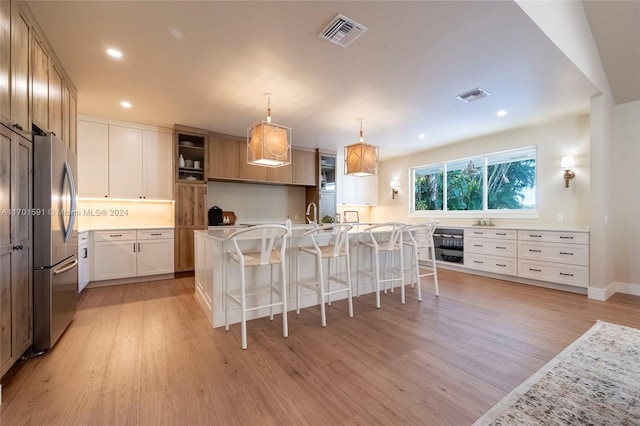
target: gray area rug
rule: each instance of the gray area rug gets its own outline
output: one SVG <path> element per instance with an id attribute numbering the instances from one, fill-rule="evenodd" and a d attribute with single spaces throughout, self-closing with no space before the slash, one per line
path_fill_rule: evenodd
<path id="1" fill-rule="evenodd" d="M 475 422 L 474 426 L 493 425 L 640 425 L 640 330 L 599 321 L 594 326 L 532 376 L 506 396 L 491 409 Z"/>

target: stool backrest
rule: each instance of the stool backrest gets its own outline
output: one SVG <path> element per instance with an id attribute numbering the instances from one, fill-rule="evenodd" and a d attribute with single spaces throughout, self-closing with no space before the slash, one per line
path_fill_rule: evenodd
<path id="1" fill-rule="evenodd" d="M 280 255 L 280 261 L 284 261 L 284 254 L 286 246 L 286 237 L 288 230 L 287 226 L 276 224 L 269 224 L 267 225 L 262 225 L 241 229 L 228 236 L 228 239 L 232 241 L 236 252 L 242 265 L 244 265 L 245 253 L 251 252 L 254 253 L 256 249 L 248 249 L 242 250 L 237 242 L 240 240 L 249 240 L 260 241 L 260 258 L 259 265 L 266 265 L 270 263 L 271 255 L 274 250 L 278 251 Z"/>
<path id="2" fill-rule="evenodd" d="M 348 224 L 334 224 L 334 225 L 319 227 L 312 229 L 304 233 L 303 236 L 310 236 L 314 246 L 317 251 L 320 251 L 320 246 L 318 243 L 318 237 L 327 235 L 331 235 L 329 245 L 333 246 L 333 256 L 338 256 L 344 247 L 345 252 L 348 252 L 348 231 L 354 227 Z"/>
<path id="3" fill-rule="evenodd" d="M 402 241 L 402 235 L 405 224 L 396 222 L 381 223 L 383 224 L 374 225 L 364 229 L 364 231 L 368 233 L 373 244 L 384 250 L 395 250 Z"/>
<path id="4" fill-rule="evenodd" d="M 416 246 L 429 247 L 433 245 L 433 236 L 436 226 L 440 223 L 437 221 L 433 221 L 435 222 L 431 222 L 408 226 L 404 229 L 407 233 L 412 244 Z M 422 233 L 422 236 L 418 237 L 417 233 Z"/>

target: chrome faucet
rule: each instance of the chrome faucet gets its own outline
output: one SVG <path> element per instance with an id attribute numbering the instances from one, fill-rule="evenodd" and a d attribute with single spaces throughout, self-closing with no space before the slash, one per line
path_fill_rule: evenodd
<path id="1" fill-rule="evenodd" d="M 317 205 L 314 203 L 316 202 L 312 202 L 308 204 L 306 211 L 306 218 L 308 223 L 311 224 L 317 225 Z M 310 212 L 313 205 L 313 221 L 309 219 Z"/>

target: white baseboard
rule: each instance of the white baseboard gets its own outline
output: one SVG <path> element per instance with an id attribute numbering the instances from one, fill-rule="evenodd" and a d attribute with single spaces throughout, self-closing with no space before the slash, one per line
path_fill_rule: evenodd
<path id="1" fill-rule="evenodd" d="M 615 285 L 616 283 L 617 292 L 620 293 L 634 295 L 639 296 L 640 294 L 640 284 L 632 283 L 616 282 Z"/>
<path id="2" fill-rule="evenodd" d="M 588 292 L 588 298 L 601 301 L 605 301 L 610 298 L 613 294 L 618 293 L 628 294 L 633 295 L 640 295 L 640 284 L 630 283 L 617 282 L 613 282 L 604 288 L 597 288 L 589 287 Z"/>

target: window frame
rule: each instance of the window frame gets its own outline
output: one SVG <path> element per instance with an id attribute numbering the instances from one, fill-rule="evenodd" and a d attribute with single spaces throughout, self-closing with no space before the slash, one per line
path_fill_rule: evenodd
<path id="1" fill-rule="evenodd" d="M 534 145 L 477 155 L 429 164 L 410 167 L 408 171 L 408 180 L 411 196 L 409 197 L 409 217 L 449 217 L 454 218 L 477 217 L 481 216 L 485 217 L 522 218 L 539 218 L 538 168 L 538 147 Z M 527 151 L 533 151 L 535 162 L 535 208 L 531 209 L 488 209 L 488 175 L 489 157 L 521 152 Z M 454 163 L 473 161 L 475 162 L 482 159 L 483 174 L 482 181 L 482 210 L 448 210 L 447 200 L 448 196 L 448 182 L 446 176 L 449 170 L 448 165 Z M 443 172 L 443 206 L 442 210 L 415 210 L 415 171 L 422 168 L 441 168 Z"/>

